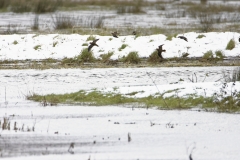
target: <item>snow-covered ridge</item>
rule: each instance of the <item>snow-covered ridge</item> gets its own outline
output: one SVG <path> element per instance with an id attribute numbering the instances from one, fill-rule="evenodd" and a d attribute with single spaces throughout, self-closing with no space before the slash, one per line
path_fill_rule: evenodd
<path id="1" fill-rule="evenodd" d="M 177 35 L 183 35 L 188 38 L 188 42 L 178 38 L 173 37 L 171 41 L 167 40 L 167 36 L 162 34 L 156 35 L 135 37 L 134 35 L 124 36 L 120 36 L 118 39 L 111 36 L 106 36 L 92 35 L 99 39 L 97 43 L 100 47 L 93 47 L 92 50 L 95 57 L 99 57 L 102 54 L 113 51 L 114 53 L 111 59 L 117 59 L 127 54 L 132 51 L 137 51 L 140 57 L 148 57 L 159 45 L 164 44 L 163 48 L 167 51 L 163 53 L 163 58 L 176 57 L 181 57 L 183 53 L 188 52 L 190 57 L 202 57 L 204 53 L 210 50 L 214 52 L 218 50 L 222 50 L 225 56 L 240 56 L 240 44 L 239 40 L 240 34 L 235 32 L 220 32 L 200 33 L 191 32 Z M 48 58 L 61 59 L 65 57 L 73 57 L 80 54 L 81 50 L 88 46 L 81 46 L 85 43 L 89 43 L 91 41 L 86 41 L 89 35 L 83 35 L 73 34 L 69 35 L 61 34 L 56 34 L 38 35 L 32 34 L 20 35 L 17 34 L 13 35 L 0 35 L 0 60 L 7 60 L 44 59 Z M 226 46 L 230 39 L 234 39 L 236 45 L 234 49 L 230 50 L 226 50 Z M 123 43 L 129 45 L 120 52 L 119 49 Z M 205 37 L 197 39 L 198 35 L 204 35 Z"/>

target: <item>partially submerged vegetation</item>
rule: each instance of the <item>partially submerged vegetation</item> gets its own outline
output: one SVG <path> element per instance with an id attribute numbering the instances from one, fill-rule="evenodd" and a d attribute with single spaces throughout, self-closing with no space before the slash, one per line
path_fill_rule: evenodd
<path id="1" fill-rule="evenodd" d="M 240 82 L 240 67 L 236 67 L 230 75 L 223 72 L 223 77 L 225 81 L 219 87 L 211 96 L 207 95 L 205 89 L 201 89 L 205 92 L 199 95 L 197 92 L 192 94 L 186 94 L 180 97 L 179 94 L 183 88 L 180 88 L 166 91 L 161 93 L 156 85 L 155 86 L 158 91 L 154 94 L 142 97 L 143 96 L 136 96 L 139 94 L 144 94 L 144 90 L 139 91 L 135 91 L 123 94 L 118 89 L 120 88 L 114 88 L 110 91 L 96 90 L 96 89 L 85 91 L 87 90 L 81 90 L 77 92 L 62 94 L 57 94 L 39 95 L 34 93 L 27 95 L 26 99 L 40 102 L 44 106 L 50 105 L 50 106 L 59 104 L 84 105 L 104 106 L 109 105 L 125 105 L 135 107 L 144 107 L 148 108 L 152 107 L 156 107 L 159 109 L 184 109 L 197 108 L 201 110 L 209 111 L 224 112 L 240 112 L 240 93 L 235 86 L 237 81 Z M 197 83 L 197 77 L 190 79 L 189 77 L 190 82 Z M 181 79 L 178 81 L 182 81 Z"/>
<path id="2" fill-rule="evenodd" d="M 228 95 L 226 95 L 225 88 L 227 84 L 225 82 L 219 92 L 214 93 L 211 97 L 198 96 L 194 94 L 181 97 L 177 96 L 178 90 L 168 91 L 162 94 L 156 94 L 141 98 L 137 98 L 135 95 L 144 91 L 129 93 L 124 95 L 117 93 L 110 92 L 106 93 L 95 90 L 91 91 L 86 91 L 82 90 L 77 92 L 64 94 L 51 94 L 42 96 L 42 95 L 33 94 L 27 97 L 28 100 L 32 100 L 37 101 L 44 105 L 44 106 L 49 105 L 55 105 L 59 103 L 63 104 L 82 105 L 92 105 L 96 106 L 115 105 L 128 105 L 134 107 L 144 107 L 148 108 L 153 107 L 157 107 L 160 109 L 184 109 L 197 108 L 208 111 L 227 112 L 235 112 L 240 110 L 240 92 L 233 91 Z M 175 91 L 176 95 L 175 96 L 165 97 L 164 96 L 165 93 L 170 93 Z M 234 83 L 231 85 L 235 85 Z"/>

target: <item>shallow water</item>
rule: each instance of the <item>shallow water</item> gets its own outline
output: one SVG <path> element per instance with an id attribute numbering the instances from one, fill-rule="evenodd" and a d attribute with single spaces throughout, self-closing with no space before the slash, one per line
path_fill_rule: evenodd
<path id="1" fill-rule="evenodd" d="M 228 114 L 200 112 L 196 110 L 180 111 L 168 111 L 152 109 L 136 108 L 132 108 L 132 106 L 104 106 L 100 107 L 88 106 L 50 106 L 44 107 L 39 103 L 26 100 L 25 95 L 32 93 L 44 94 L 51 93 L 61 93 L 72 92 L 84 89 L 100 89 L 106 87 L 137 86 L 154 85 L 152 81 L 145 73 L 148 72 L 156 84 L 167 84 L 176 82 L 180 78 L 184 79 L 188 81 L 189 76 L 196 72 L 199 81 L 211 82 L 221 80 L 223 70 L 230 73 L 234 67 L 181 67 L 177 68 L 127 68 L 93 69 L 27 70 L 0 70 L 0 119 L 3 123 L 3 117 L 8 117 L 11 123 L 11 130 L 0 130 L 0 156 L 5 157 L 11 157 L 14 159 L 39 159 L 87 159 L 91 156 L 91 159 L 182 159 L 187 159 L 191 152 L 194 159 L 219 159 L 217 160 L 233 159 L 237 160 L 239 157 L 240 129 L 239 120 L 239 114 Z M 17 124 L 18 131 L 13 130 L 15 121 Z M 130 135 L 131 141 L 128 140 L 128 134 Z M 207 73 L 208 77 L 204 78 Z"/>

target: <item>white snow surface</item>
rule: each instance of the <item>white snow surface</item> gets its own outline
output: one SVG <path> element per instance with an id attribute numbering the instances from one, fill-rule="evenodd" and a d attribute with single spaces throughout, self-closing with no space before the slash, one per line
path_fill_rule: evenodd
<path id="1" fill-rule="evenodd" d="M 163 34 L 147 36 L 142 36 L 135 38 L 135 36 L 121 36 L 118 38 L 114 38 L 110 36 L 106 36 L 92 35 L 99 39 L 97 43 L 100 47 L 93 47 L 92 50 L 95 57 L 99 57 L 102 54 L 110 52 L 114 52 L 112 59 L 118 59 L 119 57 L 126 56 L 129 52 L 133 51 L 137 51 L 140 57 L 148 57 L 159 45 L 164 44 L 163 48 L 167 51 L 163 53 L 163 57 L 167 58 L 172 57 L 181 57 L 183 53 L 190 53 L 189 57 L 202 57 L 204 53 L 210 50 L 214 52 L 218 50 L 222 50 L 225 56 L 240 56 L 240 46 L 238 40 L 240 34 L 233 32 L 220 32 L 202 33 L 188 32 L 190 33 L 180 34 L 176 36 L 184 35 L 188 40 L 188 42 L 178 38 L 174 38 L 170 41 L 165 39 L 168 38 Z M 82 35 L 74 34 L 70 35 L 58 34 L 40 35 L 28 34 L 26 35 L 0 35 L 0 59 L 3 60 L 10 59 L 14 60 L 31 59 L 43 59 L 50 58 L 61 59 L 65 57 L 73 57 L 79 55 L 82 49 L 87 48 L 81 44 L 88 43 L 89 45 L 89 41 L 86 41 L 89 35 Z M 227 43 L 231 40 L 229 39 L 233 39 L 236 41 L 236 45 L 234 49 L 230 50 L 226 50 Z M 124 49 L 120 52 L 119 49 L 123 43 L 129 45 Z M 198 35 L 205 35 L 205 37 L 197 39 Z M 34 49 L 34 47 L 40 45 L 39 49 Z M 57 43 L 56 46 L 52 44 Z"/>
<path id="2" fill-rule="evenodd" d="M 69 93 L 81 90 L 91 90 L 95 89 L 105 92 L 114 92 L 128 95 L 133 92 L 139 92 L 133 97 L 141 97 L 163 93 L 170 90 L 179 89 L 178 91 L 169 93 L 163 96 L 184 96 L 191 94 L 211 96 L 222 88 L 224 80 L 223 73 L 230 75 L 235 67 L 163 67 L 159 68 L 113 68 L 81 69 L 15 70 L 0 70 L 0 119 L 3 124 L 3 117 L 9 117 L 11 124 L 11 131 L 0 130 L 0 158 L 5 159 L 45 159 L 60 159 L 67 160 L 71 159 L 120 160 L 146 159 L 157 160 L 188 160 L 191 152 L 193 160 L 238 160 L 240 156 L 240 121 L 239 114 L 218 113 L 199 111 L 198 108 L 189 110 L 175 110 L 171 111 L 124 106 L 104 106 L 100 107 L 90 106 L 77 106 L 61 105 L 44 107 L 39 103 L 26 100 L 26 95 L 34 93 L 40 94 L 63 93 Z M 187 47 L 190 47 L 188 51 L 192 57 L 201 57 L 207 50 L 222 50 L 226 56 L 238 56 L 240 51 L 238 42 L 232 51 L 225 50 L 228 41 L 232 38 L 237 42 L 239 35 L 238 33 L 225 32 L 227 33 L 204 33 L 205 37 L 197 40 L 198 33 L 187 33 L 183 35 L 188 38 L 189 43 L 174 37 L 172 41 L 167 41 L 165 35 L 140 36 L 135 41 L 133 36 L 121 36 L 117 39 L 114 38 L 110 41 L 108 36 L 97 36 L 99 48 L 94 47 L 93 52 L 95 56 L 114 50 L 113 60 L 132 51 L 138 51 L 140 57 L 148 57 L 158 45 L 163 44 L 167 52 L 162 56 L 167 57 L 181 56 L 179 54 L 187 51 Z M 13 59 L 17 60 L 73 57 L 79 54 L 83 48 L 82 44 L 86 42 L 88 35 L 56 35 L 0 35 L 0 60 Z M 240 91 L 240 82 L 235 83 L 229 82 L 224 90 L 229 94 L 235 91 Z M 24 129 L 17 132 L 13 131 L 14 122 L 17 122 L 17 126 Z M 121 52 L 117 50 L 124 42 L 129 46 Z M 74 143 L 73 154 L 68 151 L 70 143 Z M 37 51 L 32 48 L 37 45 L 42 45 Z M 27 132 L 27 128 L 31 129 L 34 125 L 34 131 Z M 131 136 L 132 141 L 128 142 L 128 132 Z M 58 42 L 56 46 L 52 47 L 54 42 Z M 190 82 L 193 77 L 195 83 Z M 16 40 L 18 44 L 12 44 Z"/>

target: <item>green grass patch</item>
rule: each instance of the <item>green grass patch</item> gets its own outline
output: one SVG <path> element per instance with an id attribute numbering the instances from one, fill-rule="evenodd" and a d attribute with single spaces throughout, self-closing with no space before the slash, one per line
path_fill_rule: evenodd
<path id="1" fill-rule="evenodd" d="M 13 43 L 14 45 L 18 44 L 18 41 L 15 40 Z"/>
<path id="2" fill-rule="evenodd" d="M 225 56 L 223 52 L 220 50 L 216 50 L 218 51 L 215 51 L 216 58 L 220 60 L 223 60 Z"/>
<path id="3" fill-rule="evenodd" d="M 206 35 L 201 34 L 199 35 L 195 38 L 200 39 L 207 36 L 204 36 Z"/>
<path id="4" fill-rule="evenodd" d="M 91 35 L 87 38 L 86 42 L 87 41 L 92 41 L 96 39 L 96 37 Z"/>
<path id="5" fill-rule="evenodd" d="M 53 42 L 53 47 L 55 47 L 58 43 L 59 42 Z"/>
<path id="6" fill-rule="evenodd" d="M 121 47 L 118 48 L 119 51 L 121 51 L 127 47 L 129 45 L 125 44 L 122 44 Z"/>
<path id="7" fill-rule="evenodd" d="M 228 43 L 226 47 L 226 50 L 233 50 L 231 49 L 235 48 L 235 43 L 234 39 L 231 39 Z"/>
<path id="8" fill-rule="evenodd" d="M 82 46 L 88 46 L 88 43 L 83 43 Z"/>
<path id="9" fill-rule="evenodd" d="M 169 36 L 168 34 L 166 40 L 167 40 L 171 41 L 173 37 L 176 37 L 177 35 L 178 34 L 171 35 L 173 34 L 169 34 Z"/>
<path id="10" fill-rule="evenodd" d="M 76 57 L 75 58 L 77 61 L 82 62 L 95 62 L 96 60 L 96 58 L 94 56 L 92 51 L 89 52 L 87 48 L 86 48 L 82 50 L 80 54 Z"/>
<path id="11" fill-rule="evenodd" d="M 104 63 L 110 60 L 111 56 L 115 53 L 113 52 L 109 52 L 105 54 L 101 54 L 100 56 L 102 60 L 103 64 Z"/>
<path id="12" fill-rule="evenodd" d="M 137 64 L 141 62 L 141 60 L 139 56 L 137 51 L 133 51 L 131 52 L 125 57 L 121 58 L 120 62 L 121 61 L 125 63 L 130 63 Z"/>
<path id="13" fill-rule="evenodd" d="M 33 47 L 36 51 L 37 50 L 41 48 L 41 45 L 37 45 Z"/>
<path id="14" fill-rule="evenodd" d="M 213 53 L 210 49 L 209 51 L 205 52 L 202 58 L 205 59 L 213 59 Z"/>
<path id="15" fill-rule="evenodd" d="M 158 55 L 158 53 L 155 49 L 150 55 L 147 60 L 149 63 L 159 63 L 160 59 Z"/>
<path id="16" fill-rule="evenodd" d="M 124 95 L 116 93 L 105 93 L 95 90 L 89 91 L 91 92 L 81 90 L 73 93 L 61 94 L 55 94 L 41 95 L 33 94 L 27 97 L 28 100 L 32 100 L 34 101 L 41 102 L 45 101 L 49 104 L 59 104 L 57 103 L 66 104 L 75 104 L 100 106 L 113 105 L 135 105 L 139 107 L 147 107 L 145 108 L 153 107 L 157 107 L 160 109 L 184 109 L 197 108 L 201 108 L 208 111 L 227 112 L 235 112 L 240 110 L 240 92 L 236 92 L 233 96 L 227 96 L 223 97 L 223 94 L 219 93 L 215 94 L 211 97 L 197 96 L 193 94 L 183 97 L 173 96 L 165 98 L 158 94 L 142 98 L 138 98 L 134 97 L 138 92 L 134 92 Z"/>
<path id="17" fill-rule="evenodd" d="M 99 92 L 100 91 L 95 91 L 87 92 L 82 90 L 77 92 L 66 94 L 61 94 L 57 95 L 55 94 L 51 94 L 44 96 L 34 94 L 31 96 L 26 97 L 30 100 L 39 101 L 37 102 L 42 102 L 44 99 L 45 98 L 48 103 L 54 104 L 58 103 L 73 104 L 80 104 L 95 105 L 99 106 L 108 105 L 115 105 L 119 104 L 130 103 L 135 102 L 134 98 L 129 98 L 121 96 L 123 95 L 118 94 L 114 94 L 108 93 L 104 94 Z"/>

